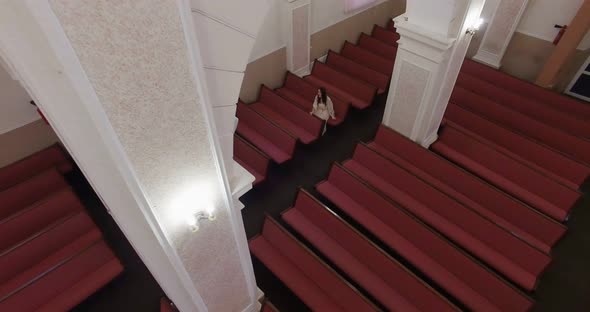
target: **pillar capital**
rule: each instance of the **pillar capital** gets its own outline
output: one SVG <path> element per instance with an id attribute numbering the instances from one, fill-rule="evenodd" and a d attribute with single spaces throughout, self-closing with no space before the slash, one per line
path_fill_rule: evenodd
<path id="1" fill-rule="evenodd" d="M 415 24 L 410 21 L 406 14 L 394 18 L 394 20 L 397 31 L 400 35 L 399 48 L 403 49 L 421 56 L 427 59 L 438 63 L 442 61 L 445 55 L 453 45 L 456 40 L 456 38 L 449 37 L 438 32 L 434 32 L 420 25 Z"/>

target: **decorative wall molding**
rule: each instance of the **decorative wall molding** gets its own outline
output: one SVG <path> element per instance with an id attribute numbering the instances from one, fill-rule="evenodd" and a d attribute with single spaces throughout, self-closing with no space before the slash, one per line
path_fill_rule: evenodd
<path id="1" fill-rule="evenodd" d="M 477 61 L 499 69 L 501 66 L 502 59 L 526 9 L 529 0 L 488 0 L 485 5 L 491 7 L 486 9 L 492 14 L 478 50 L 473 59 Z"/>
<path id="2" fill-rule="evenodd" d="M 311 46 L 311 0 L 299 0 L 297 1 L 291 1 L 283 6 L 284 26 L 284 38 L 286 38 L 287 64 L 287 70 L 296 73 L 301 73 L 309 70 Z"/>

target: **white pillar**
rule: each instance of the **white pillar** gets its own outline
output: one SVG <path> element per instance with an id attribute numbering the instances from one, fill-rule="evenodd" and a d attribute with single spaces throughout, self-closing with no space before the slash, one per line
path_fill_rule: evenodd
<path id="1" fill-rule="evenodd" d="M 501 63 L 507 48 L 513 36 L 527 6 L 529 0 L 487 0 L 482 14 L 487 24 L 486 31 L 476 54 L 472 59 L 498 69 L 501 67 Z"/>
<path id="2" fill-rule="evenodd" d="M 169 1 L 150 0 L 134 1 L 0 0 L 0 54 L 13 65 L 21 81 L 35 100 L 127 238 L 166 293 L 182 311 L 259 311 L 258 294 L 240 212 L 234 208 L 214 121 L 213 110 L 203 90 L 203 77 L 198 46 L 207 44 L 206 39 L 194 36 L 189 3 L 185 0 Z M 194 233 L 188 223 L 189 217 L 200 211 L 213 212 L 216 216 L 215 221 L 205 221 L 198 232 Z"/>
<path id="3" fill-rule="evenodd" d="M 467 34 L 467 30 L 478 21 L 485 0 L 408 0 L 406 13 L 394 19 L 397 30 L 401 37 L 398 50 L 383 123 L 427 148 L 437 139 L 437 132 L 472 36 Z"/>

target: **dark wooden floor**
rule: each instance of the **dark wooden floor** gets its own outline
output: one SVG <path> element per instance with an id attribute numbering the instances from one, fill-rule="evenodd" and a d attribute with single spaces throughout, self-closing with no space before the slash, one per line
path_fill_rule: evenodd
<path id="1" fill-rule="evenodd" d="M 326 135 L 317 142 L 308 146 L 300 145 L 293 160 L 282 166 L 272 167 L 267 181 L 241 198 L 246 207 L 242 212 L 248 238 L 260 233 L 265 214 L 269 214 L 280 221 L 280 213 L 292 205 L 298 188 L 302 187 L 317 196 L 313 187 L 327 176 L 332 163 L 350 158 L 357 141 L 371 141 L 381 121 L 386 99 L 382 95 L 373 106 L 364 111 L 353 111 L 345 123 L 337 128 L 329 129 Z M 569 230 L 567 236 L 556 246 L 553 256 L 553 263 L 542 277 L 539 287 L 535 293 L 530 294 L 537 302 L 534 311 L 590 311 L 590 195 L 588 184 L 585 188 L 585 199 L 574 210 L 568 224 Z M 280 310 L 298 312 L 308 310 L 279 280 L 258 261 L 253 258 L 256 277 L 259 286 Z"/>

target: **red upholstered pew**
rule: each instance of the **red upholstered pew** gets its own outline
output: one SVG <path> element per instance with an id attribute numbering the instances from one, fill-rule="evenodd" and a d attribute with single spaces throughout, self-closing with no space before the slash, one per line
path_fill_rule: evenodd
<path id="1" fill-rule="evenodd" d="M 289 100 L 293 103 L 300 106 L 302 108 L 307 112 L 311 112 L 313 107 L 313 103 L 319 87 L 308 82 L 290 72 L 287 72 L 284 80 L 283 87 L 282 87 L 274 91 L 278 94 Z M 350 106 L 350 104 L 334 96 L 331 96 L 335 112 L 336 119 L 328 119 L 328 125 L 335 126 L 341 124 L 345 119 L 348 113 Z"/>
<path id="2" fill-rule="evenodd" d="M 565 154 L 578 161 L 590 164 L 590 141 L 573 136 L 567 133 L 538 121 L 526 115 L 507 108 L 473 92 L 456 85 L 451 98 L 451 102 L 485 117 L 498 124 L 537 141 Z"/>
<path id="3" fill-rule="evenodd" d="M 387 59 L 395 59 L 397 52 L 397 48 L 389 44 L 385 43 L 366 34 L 362 33 L 359 38 L 359 42 L 358 43 L 359 47 L 363 48 Z"/>
<path id="4" fill-rule="evenodd" d="M 531 98 L 554 108 L 560 111 L 568 113 L 573 116 L 586 121 L 590 121 L 590 106 L 574 99 L 543 88 L 515 77 L 513 77 L 490 67 L 470 60 L 465 60 L 462 67 L 461 71 L 485 80 L 512 92 Z"/>
<path id="5" fill-rule="evenodd" d="M 387 246 L 395 251 L 409 263 L 473 311 L 529 311 L 533 305 L 533 301 L 514 288 L 430 229 L 399 206 L 381 195 L 374 189 L 354 176 L 342 166 L 335 164 L 332 169 L 327 180 L 317 185 L 318 191 L 379 239 Z"/>
<path id="6" fill-rule="evenodd" d="M 551 261 L 550 257 L 521 240 L 484 217 L 453 199 L 366 146 L 358 144 L 352 159 L 344 163 L 345 167 L 353 172 L 437 230 L 527 290 L 533 290 L 536 286 L 539 277 L 544 271 Z"/>
<path id="7" fill-rule="evenodd" d="M 387 89 L 389 85 L 389 76 L 374 70 L 338 54 L 330 50 L 327 55 L 326 64 L 338 70 L 351 76 L 362 80 L 378 88 L 378 94 L 384 93 Z"/>
<path id="8" fill-rule="evenodd" d="M 45 228 L 59 223 L 77 213 L 83 210 L 82 205 L 71 189 L 66 188 L 47 197 L 43 200 L 16 213 L 0 221 L 0 250 L 5 250 Z"/>
<path id="9" fill-rule="evenodd" d="M 404 137 L 391 129 L 381 126 L 378 131 L 374 141 L 369 146 L 400 166 L 460 202 L 504 228 L 520 237 L 544 252 L 549 253 L 554 245 L 563 237 L 568 228 L 516 200 L 448 161 Z"/>
<path id="10" fill-rule="evenodd" d="M 364 49 L 347 41 L 346 41 L 343 46 L 340 53 L 341 55 L 350 59 L 356 62 L 372 69 L 380 72 L 389 76 L 392 74 L 395 60 L 393 59 L 388 59 Z"/>
<path id="11" fill-rule="evenodd" d="M 299 139 L 302 143 L 307 144 L 312 143 L 320 137 L 323 127 L 323 121 L 316 117 L 309 114 L 310 113 L 293 104 L 286 99 L 275 93 L 267 87 L 263 85 L 260 90 L 259 98 L 257 102 L 249 105 L 249 107 L 277 124 Z"/>
<path id="12" fill-rule="evenodd" d="M 378 25 L 374 25 L 371 35 L 372 37 L 390 45 L 394 46 L 398 46 L 397 42 L 400 38 L 400 35 L 393 30 L 393 31 L 389 29 L 384 28 Z"/>
<path id="13" fill-rule="evenodd" d="M 450 125 L 446 125 L 440 133 L 438 141 L 431 146 L 432 150 L 455 162 L 499 188 L 529 204 L 540 211 L 560 221 L 566 220 L 569 215 L 570 211 L 580 198 L 581 194 L 557 182 L 480 142 Z"/>
<path id="14" fill-rule="evenodd" d="M 66 173 L 72 170 L 72 164 L 60 146 L 56 144 L 10 165 L 0 169 L 0 191 L 26 180 L 47 169 L 55 167 L 61 173 Z"/>
<path id="15" fill-rule="evenodd" d="M 556 107 L 546 105 L 531 98 L 505 89 L 493 82 L 489 82 L 467 73 L 461 73 L 458 78 L 457 84 L 464 88 L 475 92 L 479 95 L 484 96 L 497 103 L 505 106 L 513 110 L 520 112 L 548 125 L 555 127 L 576 136 L 586 138 L 590 138 L 590 121 L 584 121 L 575 116 L 573 116 L 561 111 Z"/>
<path id="16" fill-rule="evenodd" d="M 254 186 L 264 181 L 266 178 L 270 164 L 270 158 L 238 135 L 234 135 L 234 159 L 249 172 L 255 177 Z"/>
<path id="17" fill-rule="evenodd" d="M 352 312 L 365 311 L 375 311 L 379 309 L 369 301 L 332 269 L 270 217 L 267 217 L 264 222 L 262 233 L 249 241 L 250 252 L 263 263 L 271 271 L 310 308 L 315 311 L 348 311 Z"/>
<path id="18" fill-rule="evenodd" d="M 51 270 L 46 271 L 40 278 L 31 281 L 26 285 L 16 290 L 7 296 L 0 298 L 0 311 L 20 311 L 24 312 L 35 311 L 68 311 L 122 272 L 122 266 L 104 241 L 99 240 L 78 253 L 70 256 Z"/>
<path id="19" fill-rule="evenodd" d="M 240 101 L 237 106 L 237 111 L 236 115 L 239 120 L 236 132 L 241 136 L 251 142 L 257 147 L 279 164 L 283 163 L 291 159 L 293 155 L 297 141 L 295 137 L 263 117 Z"/>
<path id="20" fill-rule="evenodd" d="M 392 258 L 322 204 L 307 192 L 300 189 L 294 207 L 281 214 L 283 219 L 332 262 L 358 284 L 380 302 L 390 311 L 454 311 L 459 310 L 410 272 L 402 265 Z"/>
<path id="21" fill-rule="evenodd" d="M 460 126 L 464 132 L 468 130 L 470 135 L 477 136 L 478 140 L 482 141 L 505 154 L 522 162 L 542 173 L 574 189 L 578 189 L 590 176 L 590 167 L 577 162 L 566 156 L 554 150 L 536 142 L 530 140 L 490 121 L 478 115 L 456 105 L 450 104 L 447 109 L 445 115 L 445 123 L 452 122 L 455 127 Z"/>
<path id="22" fill-rule="evenodd" d="M 9 216 L 24 208 L 29 206 L 51 194 L 68 186 L 62 175 L 58 172 L 56 168 L 50 168 L 29 179 L 4 190 L 0 191 L 0 220 Z"/>
<path id="23" fill-rule="evenodd" d="M 330 95 L 334 95 L 338 98 L 348 102 L 353 106 L 359 109 L 364 109 L 371 105 L 377 92 L 377 88 L 376 87 L 338 71 L 323 63 L 315 61 L 313 67 L 311 74 L 305 77 L 305 80 L 317 86 L 324 87 Z"/>
<path id="24" fill-rule="evenodd" d="M 102 234 L 85 212 L 80 211 L 72 215 L 69 215 L 63 222 L 44 228 L 11 248 L 3 251 L 0 255 L 0 297 L 4 297 L 34 279 L 55 267 L 72 256 L 83 251 L 89 246 L 102 239 Z"/>
<path id="25" fill-rule="evenodd" d="M 68 311 L 109 282 L 123 271 L 122 265 L 102 239 L 102 234 L 85 212 L 81 203 L 66 182 L 61 174 L 72 170 L 72 165 L 63 150 L 56 145 L 35 154 L 0 170 L 1 183 L 3 187 L 0 191 L 0 311 Z"/>

